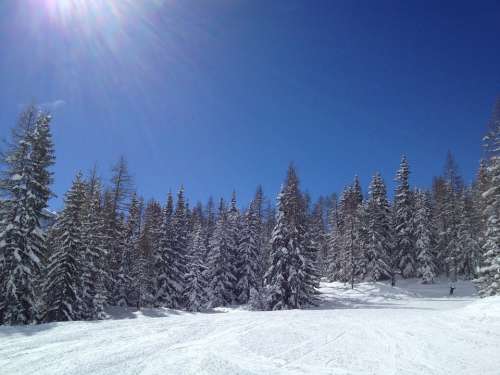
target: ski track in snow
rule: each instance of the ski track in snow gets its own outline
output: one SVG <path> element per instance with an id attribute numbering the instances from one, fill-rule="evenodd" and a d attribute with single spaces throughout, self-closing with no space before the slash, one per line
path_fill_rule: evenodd
<path id="1" fill-rule="evenodd" d="M 500 296 L 479 300 L 474 294 L 474 289 L 469 282 L 458 282 L 455 297 L 448 298 L 448 284 L 421 285 L 415 280 L 406 281 L 393 288 L 384 283 L 361 283 L 353 290 L 339 283 L 322 283 L 322 305 L 312 309 L 268 312 L 247 311 L 241 308 L 221 308 L 209 313 L 190 313 L 161 309 L 145 309 L 141 312 L 115 309 L 109 313 L 114 317 L 106 321 L 53 323 L 35 326 L 0 327 L 0 367 L 2 375 L 21 374 L 53 375 L 64 374 L 282 374 L 426 374 L 467 374 L 500 375 Z"/>

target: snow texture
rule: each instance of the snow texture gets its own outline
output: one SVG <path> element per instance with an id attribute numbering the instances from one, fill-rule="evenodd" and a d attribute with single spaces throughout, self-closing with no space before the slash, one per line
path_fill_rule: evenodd
<path id="1" fill-rule="evenodd" d="M 382 282 L 357 284 L 353 290 L 341 283 L 322 283 L 322 304 L 314 309 L 261 312 L 248 311 L 241 308 L 218 308 L 209 313 L 189 313 L 165 309 L 144 309 L 140 312 L 118 308 L 109 312 L 111 319 L 94 322 L 67 322 L 28 326 L 0 327 L 0 367 L 4 375 L 25 374 L 224 374 L 385 374 L 469 374 L 498 375 L 500 366 L 500 296 L 478 300 L 471 283 L 458 281 L 454 297 L 448 297 L 448 284 L 443 281 L 437 284 L 423 285 L 417 280 L 402 280 L 395 289 Z"/>

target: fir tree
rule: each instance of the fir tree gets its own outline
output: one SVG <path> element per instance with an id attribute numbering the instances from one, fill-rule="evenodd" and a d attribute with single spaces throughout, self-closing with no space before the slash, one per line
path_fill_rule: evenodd
<path id="1" fill-rule="evenodd" d="M 223 200 L 221 199 L 219 210 L 219 216 L 217 220 L 216 226 L 210 241 L 210 247 L 207 262 L 208 266 L 209 292 L 209 307 L 213 307 L 229 305 L 233 302 L 234 294 L 233 289 L 237 279 L 233 272 L 234 270 L 231 263 L 231 234 L 228 230 L 228 214 Z"/>
<path id="2" fill-rule="evenodd" d="M 175 270 L 173 266 L 169 271 L 172 275 L 170 279 L 175 280 L 177 293 L 171 297 L 174 305 L 176 308 L 180 308 L 184 303 L 183 299 L 185 284 L 185 276 L 187 272 L 187 260 L 188 238 L 189 221 L 187 211 L 184 195 L 184 188 L 181 186 L 177 196 L 177 200 L 175 210 L 172 217 L 172 228 L 173 232 L 172 241 L 172 252 L 174 259 L 170 262 L 175 265 Z"/>
<path id="3" fill-rule="evenodd" d="M 432 234 L 431 223 L 432 225 L 431 215 L 430 198 L 428 194 L 422 191 L 416 191 L 415 196 L 414 234 L 417 264 L 417 276 L 422 279 L 422 283 L 426 284 L 433 283 L 435 278 L 437 275 L 432 245 Z"/>
<path id="4" fill-rule="evenodd" d="M 65 196 L 64 208 L 55 224 L 57 236 L 54 240 L 52 254 L 49 260 L 45 290 L 47 307 L 46 316 L 46 321 L 70 321 L 84 318 L 86 310 L 82 299 L 83 295 L 82 275 L 85 267 L 84 246 L 82 240 L 82 212 L 85 201 L 85 184 L 80 173 L 73 182 L 72 186 Z"/>
<path id="5" fill-rule="evenodd" d="M 81 282 L 82 288 L 82 294 L 81 299 L 83 314 L 85 319 L 100 319 L 104 317 L 104 306 L 106 302 L 106 295 L 104 287 L 104 281 L 107 277 L 107 272 L 104 264 L 106 257 L 104 245 L 105 240 L 104 223 L 101 210 L 101 183 L 94 167 L 88 180 L 85 185 L 85 197 L 84 204 L 82 208 L 81 228 L 82 238 L 82 278 Z"/>
<path id="6" fill-rule="evenodd" d="M 50 189 L 52 174 L 49 169 L 54 162 L 54 154 L 49 127 L 51 119 L 49 115 L 38 112 L 35 107 L 29 107 L 21 116 L 17 126 L 12 132 L 12 143 L 2 157 L 2 161 L 5 166 L 0 179 L 0 193 L 4 198 L 1 209 L 0 232 L 0 323 L 11 324 L 27 324 L 35 321 L 38 316 L 38 300 L 36 291 L 42 261 L 47 255 L 45 235 L 39 222 L 45 217 L 43 211 L 51 194 Z"/>
<path id="7" fill-rule="evenodd" d="M 161 235 L 159 248 L 155 255 L 155 270 L 156 284 L 155 288 L 156 292 L 155 300 L 155 304 L 159 306 L 165 306 L 171 308 L 179 308 L 182 300 L 182 295 L 184 292 L 184 277 L 185 271 L 183 261 L 185 258 L 178 248 L 175 247 L 175 238 L 173 218 L 174 212 L 172 193 L 168 193 L 167 202 L 163 214 L 163 220 L 161 228 Z"/>
<path id="8" fill-rule="evenodd" d="M 478 228 L 478 221 L 475 216 L 475 211 L 472 199 L 472 192 L 469 190 L 465 190 L 461 192 L 460 202 L 459 221 L 456 236 L 457 234 L 457 244 L 456 255 L 457 271 L 467 279 L 474 279 L 476 276 L 476 272 L 479 266 L 480 254 L 480 249 L 479 240 L 476 232 Z"/>
<path id="9" fill-rule="evenodd" d="M 123 276 L 122 267 L 124 244 L 124 227 L 123 218 L 129 203 L 129 199 L 132 192 L 132 179 L 128 171 L 127 161 L 122 156 L 112 168 L 111 187 L 105 197 L 104 215 L 107 231 L 108 243 L 106 244 L 108 257 L 108 267 L 110 277 L 107 284 L 110 299 L 110 303 L 117 304 L 120 299 L 120 289 L 125 281 L 117 279 Z"/>
<path id="10" fill-rule="evenodd" d="M 491 123 L 489 131 L 485 138 L 485 143 L 486 153 L 489 158 L 487 171 L 489 179 L 489 184 L 488 189 L 482 194 L 485 201 L 485 207 L 484 215 L 486 219 L 486 228 L 484 245 L 482 249 L 483 253 L 483 259 L 476 282 L 481 296 L 500 295 L 500 98 L 496 104 L 495 111 Z"/>
<path id="11" fill-rule="evenodd" d="M 253 290 L 259 291 L 260 287 L 259 281 L 260 269 L 260 254 L 259 243 L 261 239 L 259 229 L 260 224 L 259 215 L 259 202 L 254 199 L 250 205 L 249 209 L 245 213 L 243 217 L 242 227 L 238 253 L 238 280 L 237 289 L 239 294 L 237 300 L 241 303 L 247 303 Z"/>
<path id="12" fill-rule="evenodd" d="M 392 244 L 392 237 L 390 213 L 390 209 L 387 197 L 385 184 L 381 176 L 377 173 L 373 178 L 370 187 L 370 197 L 366 206 L 367 226 L 366 231 L 366 277 L 370 280 L 376 281 L 382 279 L 388 279 L 391 275 L 391 271 L 389 261 L 389 256 Z"/>
<path id="13" fill-rule="evenodd" d="M 290 166 L 285 184 L 282 189 L 277 202 L 278 210 L 275 227 L 273 231 L 272 240 L 271 264 L 266 276 L 266 286 L 269 291 L 269 308 L 273 310 L 301 308 L 315 302 L 316 275 L 312 273 L 313 267 L 313 257 L 306 231 L 306 219 L 305 204 L 299 188 L 299 182 L 294 167 Z"/>
<path id="14" fill-rule="evenodd" d="M 207 304 L 207 282 L 206 278 L 207 270 L 203 263 L 202 257 L 206 252 L 201 222 L 195 223 L 193 232 L 194 234 L 188 254 L 189 264 L 189 270 L 185 277 L 186 281 L 186 287 L 184 291 L 185 295 L 186 307 L 187 311 L 201 311 L 205 309 Z"/>
<path id="15" fill-rule="evenodd" d="M 236 196 L 236 192 L 233 190 L 230 206 L 227 215 L 227 243 L 229 254 L 228 259 L 230 271 L 236 278 L 234 281 L 232 288 L 233 294 L 233 301 L 236 301 L 239 293 L 237 286 L 239 277 L 240 277 L 238 268 L 239 258 L 238 260 L 239 253 L 241 222 L 240 213 L 237 206 Z"/>
<path id="16" fill-rule="evenodd" d="M 416 276 L 416 259 L 413 235 L 413 203 L 409 183 L 409 168 L 407 158 L 403 156 L 400 167 L 397 173 L 396 180 L 398 183 L 395 194 L 394 205 L 394 227 L 395 245 L 399 268 L 403 277 L 408 278 Z"/>

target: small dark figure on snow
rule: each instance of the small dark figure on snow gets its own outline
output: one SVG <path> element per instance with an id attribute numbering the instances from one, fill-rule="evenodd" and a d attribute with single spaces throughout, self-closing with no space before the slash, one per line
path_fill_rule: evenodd
<path id="1" fill-rule="evenodd" d="M 450 290 L 449 295 L 452 296 L 453 296 L 455 287 L 455 284 L 454 283 L 450 283 Z"/>

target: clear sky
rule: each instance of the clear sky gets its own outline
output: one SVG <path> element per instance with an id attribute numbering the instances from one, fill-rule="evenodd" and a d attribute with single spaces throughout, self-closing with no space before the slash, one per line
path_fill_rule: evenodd
<path id="1" fill-rule="evenodd" d="M 260 182 L 267 195 L 274 199 L 290 160 L 297 164 L 303 187 L 315 196 L 341 190 L 358 173 L 366 190 L 371 175 L 379 169 L 391 187 L 402 152 L 409 156 L 413 184 L 429 187 L 433 175 L 440 174 L 448 148 L 454 153 L 466 180 L 471 181 L 481 156 L 480 142 L 496 95 L 500 94 L 500 1 L 335 1 L 143 0 L 1 0 L 0 11 L 0 137 L 5 137 L 24 104 L 34 101 L 52 110 L 54 116 L 53 129 L 57 154 L 55 191 L 61 198 L 77 170 L 88 170 L 96 161 L 104 177 L 121 153 L 127 157 L 140 194 L 163 200 L 168 189 L 177 190 L 182 182 L 191 201 L 204 200 L 210 195 L 228 197 L 234 188 L 245 205 Z M 60 207 L 60 197 L 52 202 L 54 209 Z"/>

